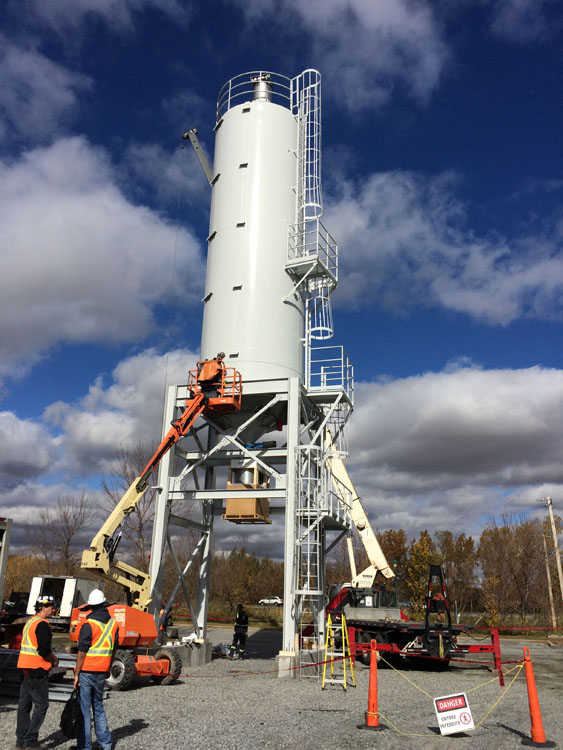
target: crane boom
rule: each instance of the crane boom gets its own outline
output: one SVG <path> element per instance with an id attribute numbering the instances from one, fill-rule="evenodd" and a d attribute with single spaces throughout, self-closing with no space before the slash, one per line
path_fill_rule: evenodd
<path id="1" fill-rule="evenodd" d="M 334 453 L 330 454 L 327 462 L 335 490 L 343 502 L 350 505 L 351 518 L 367 553 L 370 565 L 364 570 L 357 574 L 351 543 L 348 546 L 352 576 L 352 587 L 368 588 L 372 586 L 378 571 L 386 578 L 393 578 L 395 575 L 388 563 L 370 523 L 360 498 L 357 493 L 351 478 L 342 459 Z M 332 436 L 327 429 L 325 440 L 325 447 L 330 451 L 334 446 Z"/>

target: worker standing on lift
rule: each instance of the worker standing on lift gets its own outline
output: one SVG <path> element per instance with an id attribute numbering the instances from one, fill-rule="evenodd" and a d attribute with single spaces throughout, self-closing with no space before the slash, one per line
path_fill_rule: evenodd
<path id="1" fill-rule="evenodd" d="M 36 614 L 27 621 L 23 631 L 17 666 L 22 679 L 17 712 L 16 748 L 31 748 L 40 747 L 38 740 L 39 730 L 45 718 L 49 703 L 48 672 L 58 665 L 58 659 L 52 650 L 52 631 L 47 619 L 53 615 L 55 604 L 53 596 L 41 596 L 35 604 Z M 33 712 L 30 718 L 32 706 Z"/>
<path id="2" fill-rule="evenodd" d="M 238 649 L 239 658 L 244 659 L 245 657 L 245 646 L 248 630 L 248 615 L 245 610 L 243 604 L 239 603 L 237 606 L 237 610 L 234 623 L 234 633 L 232 645 L 230 647 L 229 658 L 233 659 Z"/>

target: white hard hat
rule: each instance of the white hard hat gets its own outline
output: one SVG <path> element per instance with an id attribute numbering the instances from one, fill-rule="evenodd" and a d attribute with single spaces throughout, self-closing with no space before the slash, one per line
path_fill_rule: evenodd
<path id="1" fill-rule="evenodd" d="M 91 605 L 95 605 L 102 604 L 105 600 L 105 596 L 103 592 L 99 589 L 94 589 L 90 592 L 87 604 Z"/>

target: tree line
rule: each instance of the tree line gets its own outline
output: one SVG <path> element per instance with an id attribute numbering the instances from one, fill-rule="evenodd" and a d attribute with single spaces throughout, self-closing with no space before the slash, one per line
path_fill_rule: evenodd
<path id="1" fill-rule="evenodd" d="M 551 575 L 554 607 L 562 625 L 563 610 L 551 531 L 548 521 L 531 520 L 523 515 L 504 515 L 499 518 L 490 517 L 478 541 L 465 534 L 455 534 L 448 530 L 421 531 L 417 539 L 409 539 L 405 529 L 378 531 L 378 540 L 396 576 L 395 580 L 380 583 L 388 587 L 396 586 L 398 599 L 415 619 L 422 618 L 430 563 L 441 564 L 452 609 L 459 617 L 476 615 L 489 625 L 539 623 L 548 620 L 550 608 L 546 565 Z M 72 575 L 88 577 L 80 567 L 81 552 L 90 545 L 88 530 L 96 519 L 105 520 L 147 461 L 148 451 L 140 444 L 132 451 L 119 451 L 116 469 L 102 485 L 104 500 L 100 509 L 86 494 L 61 496 L 54 508 L 39 511 L 37 523 L 29 524 L 27 530 L 28 545 L 24 551 L 9 558 L 5 586 L 5 598 L 13 590 L 27 591 L 34 575 Z M 222 602 L 232 607 L 239 601 L 252 604 L 268 596 L 283 595 L 283 563 L 248 551 L 241 545 L 227 553 L 217 550 L 212 551 L 210 595 L 212 601 Z M 155 499 L 155 490 L 149 490 L 123 524 L 123 538 L 117 555 L 141 570 L 148 571 Z M 350 569 L 346 542 L 344 538 L 332 551 L 327 561 L 327 593 L 332 584 L 350 580 Z M 169 597 L 179 578 L 169 555 L 164 568 L 164 598 Z M 180 559 L 188 559 L 200 536 L 187 532 L 178 543 L 176 551 Z M 369 562 L 358 537 L 353 534 L 357 570 L 368 567 Z M 195 596 L 198 577 L 197 562 L 191 568 L 187 577 L 188 591 Z M 123 591 L 117 586 L 101 582 L 108 596 L 115 601 L 123 600 Z M 561 517 L 556 517 L 557 533 L 562 531 Z M 187 508 L 175 507 L 174 511 L 186 516 Z"/>
<path id="2" fill-rule="evenodd" d="M 417 620 L 423 616 L 430 563 L 439 563 L 442 567 L 452 610 L 460 618 L 479 615 L 484 624 L 549 624 L 549 601 L 546 565 L 550 568 L 554 605 L 560 624 L 563 620 L 563 610 L 552 538 L 548 524 L 517 515 L 490 519 L 477 543 L 472 537 L 447 530 L 421 531 L 418 538 L 409 540 L 405 530 L 383 530 L 377 536 L 397 579 L 379 582 L 388 588 L 396 586 L 399 602 Z M 13 590 L 28 590 L 33 575 L 85 575 L 80 566 L 81 551 L 90 545 L 84 530 L 96 513 L 85 494 L 75 498 L 64 496 L 53 510 L 41 512 L 39 525 L 29 527 L 29 544 L 26 550 L 9 558 L 6 578 L 5 597 Z M 210 599 L 234 607 L 238 601 L 252 604 L 267 596 L 283 594 L 284 563 L 248 551 L 242 545 L 229 552 L 212 551 Z M 119 552 L 121 557 L 142 570 L 148 570 L 150 541 L 146 537 L 152 526 L 152 520 L 145 511 L 143 519 L 145 540 L 141 543 L 138 539 L 140 521 L 134 519 Z M 350 570 L 346 542 L 342 540 L 327 559 L 327 592 L 331 585 L 350 580 Z M 165 561 L 164 597 L 169 597 L 177 581 L 177 574 L 170 558 Z M 369 565 L 368 559 L 356 536 L 353 543 L 358 571 Z M 176 553 L 187 559 L 198 539 L 187 536 Z M 198 564 L 192 566 L 187 578 L 188 590 L 195 596 L 198 577 Z M 108 596 L 116 601 L 123 600 L 123 590 L 103 581 Z M 561 520 L 558 516 L 557 527 L 561 530 Z"/>

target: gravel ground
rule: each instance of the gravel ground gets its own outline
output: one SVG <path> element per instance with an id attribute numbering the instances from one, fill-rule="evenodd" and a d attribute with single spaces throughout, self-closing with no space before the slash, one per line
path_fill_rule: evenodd
<path id="1" fill-rule="evenodd" d="M 192 750 L 319 748 L 380 748 L 384 750 L 445 747 L 447 742 L 473 750 L 505 750 L 522 747 L 522 740 L 530 737 L 530 717 L 523 669 L 512 686 L 502 691 L 497 680 L 484 664 L 454 665 L 442 674 L 407 668 L 400 673 L 391 669 L 379 669 L 379 707 L 386 730 L 375 733 L 356 728 L 364 722 L 367 705 L 369 669 L 358 664 L 355 671 L 357 687 L 326 686 L 323 691 L 317 679 L 278 680 L 273 657 L 279 648 L 280 632 L 254 631 L 248 641 L 249 658 L 243 662 L 216 659 L 206 666 L 191 669 L 174 685 L 160 687 L 141 679 L 132 690 L 111 693 L 105 707 L 117 750 L 159 750 L 188 747 Z M 547 740 L 563 748 L 563 714 L 560 707 L 563 688 L 563 648 L 517 641 L 502 641 L 503 660 L 521 659 L 523 646 L 530 646 Z M 431 697 L 466 691 L 477 729 L 463 734 L 440 737 Z M 58 728 L 62 704 L 52 702 L 41 732 L 42 747 L 66 749 L 75 743 L 64 739 Z M 16 700 L 0 697 L 0 748 L 9 748 L 14 746 Z M 214 644 L 230 642 L 231 629 L 213 627 L 209 633 Z M 516 672 L 506 676 L 507 687 Z"/>

